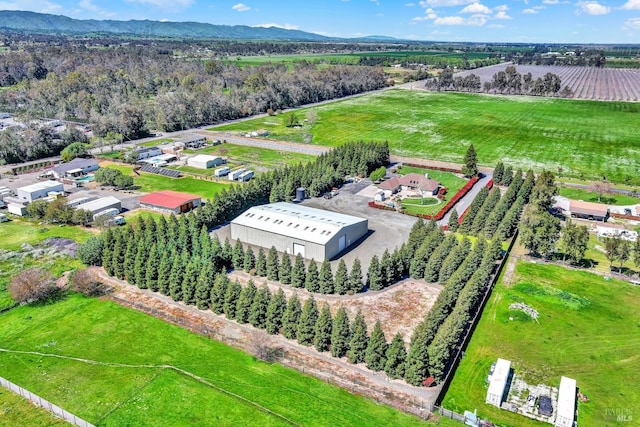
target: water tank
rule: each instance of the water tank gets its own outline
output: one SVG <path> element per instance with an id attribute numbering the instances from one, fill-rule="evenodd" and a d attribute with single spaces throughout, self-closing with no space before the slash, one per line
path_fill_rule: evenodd
<path id="1" fill-rule="evenodd" d="M 301 187 L 296 189 L 296 200 L 302 201 L 303 200 L 306 198 L 306 192 L 305 188 Z"/>

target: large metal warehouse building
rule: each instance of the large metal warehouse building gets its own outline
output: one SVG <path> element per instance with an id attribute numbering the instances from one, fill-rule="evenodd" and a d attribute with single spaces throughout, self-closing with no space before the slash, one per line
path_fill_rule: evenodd
<path id="1" fill-rule="evenodd" d="M 335 257 L 368 233 L 368 220 L 352 216 L 308 207 L 289 203 L 280 202 L 251 208 L 240 215 L 231 222 L 231 236 L 233 240 L 239 239 L 243 243 L 269 248 L 274 245 L 278 251 L 295 255 L 299 253 L 305 258 L 319 260 L 331 259 Z"/>

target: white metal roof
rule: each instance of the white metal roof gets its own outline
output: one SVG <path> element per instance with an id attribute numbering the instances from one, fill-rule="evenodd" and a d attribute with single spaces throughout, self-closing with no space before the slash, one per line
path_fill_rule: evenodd
<path id="1" fill-rule="evenodd" d="M 107 208 L 116 203 L 120 203 L 120 200 L 112 196 L 108 196 L 87 202 L 76 206 L 75 209 L 80 209 L 89 211 L 94 212 Z"/>
<path id="2" fill-rule="evenodd" d="M 253 207 L 248 210 L 233 220 L 231 224 L 237 224 L 273 233 L 292 237 L 314 243 L 325 244 L 340 230 L 345 227 L 367 221 L 366 219 L 289 203 L 280 202 L 271 204 Z"/>
<path id="3" fill-rule="evenodd" d="M 509 375 L 511 362 L 504 359 L 498 358 L 497 362 L 494 369 L 493 373 L 491 376 L 490 383 L 488 391 L 488 395 L 495 395 L 502 396 L 504 392 Z"/>
<path id="4" fill-rule="evenodd" d="M 64 185 L 57 181 L 47 180 L 45 181 L 39 182 L 26 186 L 18 188 L 19 191 L 23 191 L 31 193 L 42 190 L 47 190 L 55 188 L 60 188 Z"/>
<path id="5" fill-rule="evenodd" d="M 188 159 L 190 161 L 202 162 L 206 162 L 218 159 L 221 157 L 219 156 L 214 156 L 203 154 L 199 154 L 195 156 Z"/>
<path id="6" fill-rule="evenodd" d="M 559 388 L 558 397 L 557 414 L 557 418 L 562 418 L 571 420 L 575 417 L 576 394 L 576 381 L 577 380 L 562 376 Z"/>

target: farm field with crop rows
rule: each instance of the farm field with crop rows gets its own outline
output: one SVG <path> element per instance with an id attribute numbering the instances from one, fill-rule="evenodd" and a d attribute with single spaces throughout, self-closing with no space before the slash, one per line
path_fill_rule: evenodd
<path id="1" fill-rule="evenodd" d="M 640 101 L 640 69 L 619 69 L 571 66 L 550 66 L 516 65 L 517 71 L 523 75 L 530 72 L 534 81 L 549 72 L 558 75 L 562 82 L 562 88 L 568 86 L 574 94 L 570 97 L 576 99 L 611 101 L 629 101 L 633 102 Z M 472 74 L 479 76 L 483 85 L 485 81 L 491 81 L 494 74 L 505 69 L 508 64 L 500 64 L 462 72 L 455 75 L 463 77 Z"/>

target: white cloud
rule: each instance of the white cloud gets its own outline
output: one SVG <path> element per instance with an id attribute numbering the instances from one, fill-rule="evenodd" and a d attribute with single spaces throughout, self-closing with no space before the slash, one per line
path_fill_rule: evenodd
<path id="1" fill-rule="evenodd" d="M 548 5 L 555 5 L 560 3 L 560 1 L 558 0 L 543 0 L 542 3 Z"/>
<path id="2" fill-rule="evenodd" d="M 506 5 L 499 5 L 494 8 L 494 11 L 505 11 L 509 10 L 509 7 Z"/>
<path id="3" fill-rule="evenodd" d="M 20 0 L 16 1 L 0 1 L 0 10 L 25 10 L 42 13 L 50 13 L 58 11 L 63 8 L 61 5 L 45 0 L 27 0 L 23 1 Z"/>
<path id="4" fill-rule="evenodd" d="M 408 7 L 413 7 L 417 4 L 413 3 L 406 3 L 405 6 Z"/>
<path id="5" fill-rule="evenodd" d="M 626 20 L 623 26 L 624 30 L 635 31 L 640 31 L 640 17 L 636 17 L 634 18 L 630 18 Z"/>
<path id="6" fill-rule="evenodd" d="M 499 11 L 494 17 L 494 19 L 507 20 L 511 19 L 511 17 L 504 11 Z"/>
<path id="7" fill-rule="evenodd" d="M 82 0 L 79 2 L 79 6 L 83 9 L 96 13 L 104 17 L 112 17 L 116 16 L 116 14 L 112 12 L 107 11 L 92 3 L 92 0 Z"/>
<path id="8" fill-rule="evenodd" d="M 437 7 L 443 7 L 458 6 L 470 4 L 475 2 L 475 0 L 421 0 L 419 3 L 421 7 L 427 8 L 432 6 Z"/>
<path id="9" fill-rule="evenodd" d="M 477 2 L 476 2 L 469 5 L 462 9 L 460 13 L 466 13 L 475 14 L 479 13 L 484 14 L 490 14 L 492 10 L 488 8 L 488 7 Z"/>
<path id="10" fill-rule="evenodd" d="M 464 26 L 483 26 L 488 20 L 482 15 L 476 15 L 466 19 L 462 17 L 458 16 L 439 17 L 434 20 L 434 25 L 444 25 L 451 26 L 455 25 Z"/>
<path id="11" fill-rule="evenodd" d="M 608 14 L 611 10 L 611 8 L 607 6 L 602 5 L 596 1 L 581 1 L 576 3 L 576 5 L 579 9 L 578 8 L 577 14 L 583 13 L 589 15 L 604 15 Z"/>
<path id="12" fill-rule="evenodd" d="M 232 9 L 238 12 L 250 11 L 248 10 L 252 9 L 248 6 L 242 3 L 239 3 L 232 6 Z"/>
<path id="13" fill-rule="evenodd" d="M 127 0 L 134 3 L 138 3 L 147 4 L 153 5 L 163 9 L 168 9 L 172 10 L 185 8 L 189 6 L 193 3 L 193 0 Z"/>
<path id="14" fill-rule="evenodd" d="M 527 14 L 536 14 L 539 12 L 533 8 L 523 9 L 522 13 Z"/>
<path id="15" fill-rule="evenodd" d="M 265 23 L 267 24 L 262 24 L 254 25 L 254 27 L 258 27 L 269 28 L 273 27 L 285 29 L 290 30 L 298 30 L 299 26 L 295 25 L 287 24 L 286 23 L 283 25 L 275 23 Z"/>
<path id="16" fill-rule="evenodd" d="M 495 29 L 499 29 L 504 28 L 504 25 L 500 24 L 491 24 L 486 27 L 488 28 Z"/>
<path id="17" fill-rule="evenodd" d="M 433 20 L 437 18 L 437 15 L 433 9 L 429 8 L 425 10 L 425 15 L 423 16 L 416 17 L 412 18 L 412 21 L 417 22 L 419 22 L 429 20 Z"/>
<path id="18" fill-rule="evenodd" d="M 640 0 L 628 0 L 621 8 L 621 9 L 628 10 L 640 10 Z M 636 18 L 630 18 L 633 19 L 638 19 Z"/>
<path id="19" fill-rule="evenodd" d="M 381 3 L 377 0 L 371 0 L 369 1 L 379 6 L 380 4 Z"/>

